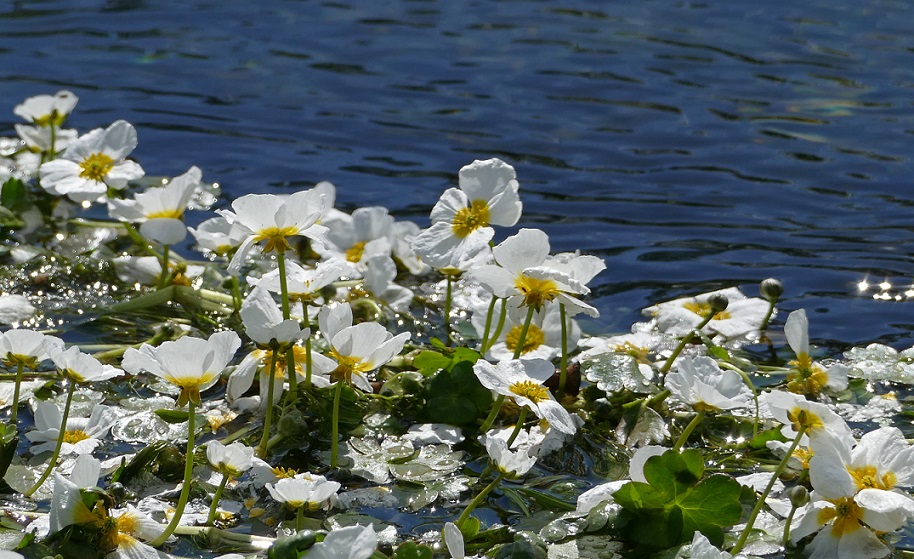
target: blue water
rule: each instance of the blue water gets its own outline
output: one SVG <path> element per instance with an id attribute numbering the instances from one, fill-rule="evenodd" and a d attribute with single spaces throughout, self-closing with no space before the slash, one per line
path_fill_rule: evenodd
<path id="1" fill-rule="evenodd" d="M 914 7 L 904 1 L 698 2 L 666 0 L 633 2 L 557 1 L 263 1 L 21 0 L 0 5 L 0 135 L 13 135 L 13 106 L 27 96 L 68 88 L 81 98 L 70 124 L 84 131 L 124 118 L 136 125 L 141 143 L 134 155 L 150 174 L 173 176 L 196 164 L 232 198 L 250 192 L 290 192 L 327 179 L 337 184 L 342 209 L 379 204 L 424 226 L 431 207 L 466 162 L 497 156 L 516 166 L 525 206 L 521 225 L 546 229 L 556 250 L 579 250 L 605 257 L 609 268 L 595 280 L 594 301 L 604 316 L 584 326 L 592 332 L 627 329 L 642 307 L 677 296 L 735 284 L 754 295 L 758 281 L 772 275 L 786 282 L 784 309 L 807 308 L 814 339 L 837 346 L 878 340 L 909 348 L 914 322 L 913 304 L 877 301 L 855 289 L 862 278 L 909 287 L 914 276 L 908 251 L 913 237 L 910 150 L 914 131 Z"/>

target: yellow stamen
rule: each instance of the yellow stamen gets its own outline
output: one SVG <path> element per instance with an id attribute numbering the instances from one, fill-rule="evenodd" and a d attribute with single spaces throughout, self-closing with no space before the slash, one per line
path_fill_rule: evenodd
<path id="1" fill-rule="evenodd" d="M 81 169 L 79 176 L 82 178 L 99 182 L 103 182 L 106 177 L 115 164 L 113 158 L 101 152 L 91 154 L 78 164 Z"/>
<path id="2" fill-rule="evenodd" d="M 154 212 L 147 215 L 147 219 L 166 218 L 177 219 L 181 219 L 183 216 L 183 210 L 172 209 L 174 210 L 165 210 L 158 212 Z"/>
<path id="3" fill-rule="evenodd" d="M 65 431 L 63 438 L 63 442 L 73 444 L 90 438 L 88 434 L 81 430 L 76 429 L 74 430 L 69 430 Z"/>
<path id="4" fill-rule="evenodd" d="M 464 238 L 477 229 L 488 226 L 490 217 L 488 204 L 483 200 L 474 200 L 469 207 L 458 210 L 455 215 L 452 222 L 452 228 L 456 236 L 460 238 Z"/>
<path id="5" fill-rule="evenodd" d="M 512 384 L 509 388 L 510 392 L 526 398 L 530 400 L 535 404 L 550 399 L 548 389 L 542 385 L 530 380 L 525 380 Z"/>
<path id="6" fill-rule="evenodd" d="M 530 324 L 524 340 L 521 352 L 522 355 L 534 350 L 543 345 L 545 338 L 543 331 L 535 325 Z M 516 350 L 522 329 L 522 325 L 516 325 L 506 334 L 505 342 L 508 349 L 512 351 Z"/>
<path id="7" fill-rule="evenodd" d="M 897 476 L 892 472 L 887 472 L 880 476 L 875 466 L 871 465 L 856 468 L 846 467 L 854 480 L 858 490 L 868 488 L 872 488 L 884 490 L 892 490 L 897 482 Z"/>
<path id="8" fill-rule="evenodd" d="M 799 432 L 801 427 L 805 427 L 807 432 L 814 431 L 824 428 L 824 423 L 820 417 L 812 412 L 795 407 L 787 413 L 788 419 L 791 423 L 793 430 Z"/>
<path id="9" fill-rule="evenodd" d="M 839 540 L 844 534 L 848 534 L 862 527 L 859 520 L 863 512 L 851 496 L 832 501 L 836 508 L 826 508 L 819 511 L 816 519 L 821 526 L 834 519 L 831 531 L 831 536 Z"/>
<path id="10" fill-rule="evenodd" d="M 289 478 L 293 478 L 297 473 L 294 469 L 289 468 L 285 468 L 278 466 L 271 468 L 272 473 L 279 479 Z"/>
<path id="11" fill-rule="evenodd" d="M 706 317 L 708 313 L 712 310 L 710 304 L 699 302 L 691 301 L 683 304 L 683 307 L 692 312 L 702 317 Z M 723 320 L 731 318 L 732 315 L 726 311 L 721 311 L 713 315 L 713 320 Z"/>
<path id="12" fill-rule="evenodd" d="M 346 260 L 350 262 L 356 263 L 360 261 L 364 255 L 365 247 L 368 242 L 358 242 L 353 245 L 349 249 L 345 251 Z"/>
<path id="13" fill-rule="evenodd" d="M 294 236 L 298 234 L 298 229 L 290 226 L 285 228 L 273 227 L 264 229 L 258 232 L 254 237 L 254 242 L 266 241 L 262 252 L 267 253 L 274 251 L 283 253 L 292 248 L 287 239 L 290 236 Z"/>
<path id="14" fill-rule="evenodd" d="M 650 352 L 650 349 L 632 344 L 633 343 L 627 341 L 612 348 L 616 352 L 623 353 L 635 359 L 638 363 L 642 363 L 646 364 L 649 363 L 648 356 Z"/>
<path id="15" fill-rule="evenodd" d="M 523 305 L 539 309 L 547 302 L 554 300 L 561 292 L 558 285 L 554 280 L 548 279 L 538 279 L 523 275 L 519 275 L 515 280 L 515 287 L 524 297 Z"/>
<path id="16" fill-rule="evenodd" d="M 787 387 L 790 392 L 807 395 L 813 397 L 818 396 L 827 384 L 829 379 L 827 373 L 822 367 L 817 364 L 813 363 L 808 353 L 797 354 L 797 359 L 788 363 L 795 367 L 787 375 Z"/>

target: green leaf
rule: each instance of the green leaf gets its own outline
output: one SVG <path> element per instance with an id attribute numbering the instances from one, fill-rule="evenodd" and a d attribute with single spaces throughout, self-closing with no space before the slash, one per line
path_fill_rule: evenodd
<path id="1" fill-rule="evenodd" d="M 428 545 L 420 545 L 413 541 L 407 541 L 397 547 L 392 556 L 392 559 L 432 559 L 434 552 Z"/>
<path id="2" fill-rule="evenodd" d="M 13 211 L 21 211 L 27 209 L 28 204 L 27 195 L 27 190 L 24 183 L 20 180 L 15 178 L 9 178 L 0 188 L 0 205 Z"/>
<path id="3" fill-rule="evenodd" d="M 473 370 L 472 364 L 462 360 L 450 370 L 441 370 L 426 383 L 426 402 L 425 415 L 428 421 L 458 425 L 467 425 L 472 423 L 489 408 L 492 400 L 490 391 L 481 385 Z"/>
<path id="4" fill-rule="evenodd" d="M 465 519 L 460 529 L 466 543 L 476 537 L 480 530 L 481 524 L 477 518 L 471 516 Z"/>
<path id="5" fill-rule="evenodd" d="M 741 485 L 735 480 L 723 474 L 714 474 L 701 481 L 677 501 L 677 508 L 681 510 L 684 522 L 683 527 L 683 535 L 690 537 L 696 531 L 702 531 L 717 547 L 722 543 L 723 535 L 720 526 L 730 526 L 739 522 L 742 510 L 739 500 Z M 716 542 L 714 540 L 718 535 L 718 531 L 720 536 Z"/>
<path id="6" fill-rule="evenodd" d="M 413 364 L 421 374 L 428 376 L 442 369 L 448 369 L 452 363 L 452 359 L 440 353 L 434 351 L 422 350 L 413 360 Z"/>
<path id="7" fill-rule="evenodd" d="M 278 538 L 268 552 L 268 559 L 298 559 L 301 552 L 307 550 L 318 540 L 317 533 L 310 530 L 304 530 L 290 536 Z"/>

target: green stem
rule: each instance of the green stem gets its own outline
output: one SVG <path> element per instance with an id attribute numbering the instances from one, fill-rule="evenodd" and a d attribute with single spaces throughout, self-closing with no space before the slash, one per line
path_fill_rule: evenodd
<path id="1" fill-rule="evenodd" d="M 516 439 L 524 424 L 528 412 L 528 408 L 522 407 L 519 413 L 518 420 L 512 433 L 509 437 L 507 441 L 507 446 L 509 449 Z"/>
<path id="2" fill-rule="evenodd" d="M 76 383 L 71 380 L 69 386 L 56 445 L 50 460 L 42 475 L 32 487 L 23 494 L 27 497 L 31 497 L 41 486 L 45 482 L 56 465 L 66 433 L 66 427 Z"/>
<path id="3" fill-rule="evenodd" d="M 697 331 L 699 331 L 711 321 L 715 314 L 713 310 L 708 312 L 707 316 L 693 329 L 686 334 L 681 340 L 671 355 L 660 369 L 660 373 L 664 376 L 663 380 L 665 381 L 665 376 L 672 366 L 675 360 L 685 347 L 692 339 Z"/>
<path id="4" fill-rule="evenodd" d="M 451 321 L 450 323 L 453 286 L 453 276 L 450 274 L 445 274 L 446 280 L 446 296 L 445 296 L 443 316 L 445 332 L 445 345 L 450 348 L 451 342 Z"/>
<path id="5" fill-rule="evenodd" d="M 517 343 L 512 359 L 516 360 L 519 359 L 522 353 L 526 337 L 536 309 L 532 306 L 529 306 L 527 312 Z"/>
<path id="6" fill-rule="evenodd" d="M 312 347 L 312 340 L 309 330 L 309 334 L 305 339 L 306 365 L 305 387 L 306 391 L 311 389 L 311 382 L 313 366 L 311 353 Z M 303 300 L 302 302 L 303 314 L 303 320 L 302 324 L 303 328 L 310 328 L 310 321 L 308 307 L 308 302 Z"/>
<path id="7" fill-rule="evenodd" d="M 296 515 L 295 526 L 296 532 L 300 532 L 304 523 L 304 506 L 299 506 L 296 511 Z"/>
<path id="8" fill-rule="evenodd" d="M 132 241 L 150 255 L 154 256 L 161 261 L 162 256 L 156 252 L 148 242 L 141 236 L 133 225 L 123 221 L 122 224 Z"/>
<path id="9" fill-rule="evenodd" d="M 488 307 L 485 324 L 484 331 L 482 339 L 480 343 L 480 348 L 486 348 L 491 331 L 492 321 L 494 315 L 494 311 L 498 298 L 493 296 Z"/>
<path id="10" fill-rule="evenodd" d="M 291 318 L 290 309 L 289 294 L 287 284 L 287 279 L 285 257 L 284 252 L 277 252 L 278 271 L 280 283 L 281 299 L 281 304 L 283 319 L 287 320 Z M 288 401 L 294 401 L 297 391 L 297 374 L 295 368 L 294 350 L 290 346 L 286 354 L 286 360 L 288 379 L 290 387 L 287 397 Z"/>
<path id="11" fill-rule="evenodd" d="M 564 395 L 567 378 L 568 337 L 566 311 L 564 303 L 560 303 L 559 308 L 560 312 L 562 344 L 561 349 L 558 392 L 559 396 Z"/>
<path id="12" fill-rule="evenodd" d="M 706 410 L 700 410 L 693 418 L 679 437 L 673 448 L 678 451 L 687 441 L 689 437 L 694 430 L 701 422 L 704 418 L 706 414 Z"/>
<path id="13" fill-rule="evenodd" d="M 192 474 L 194 462 L 195 414 L 195 405 L 193 400 L 188 400 L 188 438 L 185 459 L 185 468 L 183 485 L 175 511 L 172 519 L 162 534 L 148 544 L 153 547 L 159 547 L 168 539 L 177 527 L 180 521 L 188 501 L 192 480 Z"/>
<path id="14" fill-rule="evenodd" d="M 759 329 L 760 334 L 764 334 L 766 331 L 776 305 L 777 300 L 775 299 L 769 301 L 769 305 L 765 316 L 763 320 Z"/>
<path id="15" fill-rule="evenodd" d="M 498 323 L 495 331 L 491 337 L 490 337 L 487 345 L 481 348 L 482 349 L 481 353 L 484 356 L 498 340 L 503 329 L 506 318 L 506 308 L 507 298 L 501 300 L 501 309 Z"/>
<path id="16" fill-rule="evenodd" d="M 22 378 L 24 370 L 24 363 L 20 360 L 17 366 L 17 371 L 15 381 L 14 392 L 11 406 L 10 425 L 16 425 L 17 421 L 20 394 Z"/>
<path id="17" fill-rule="evenodd" d="M 233 307 L 236 312 L 239 311 L 243 302 L 243 299 L 241 295 L 240 286 L 239 280 L 237 276 L 231 276 L 230 284 L 231 286 L 231 294 Z"/>
<path id="18" fill-rule="evenodd" d="M 748 519 L 746 526 L 740 535 L 734 547 L 729 552 L 735 557 L 743 547 L 758 515 L 768 495 L 789 461 L 800 442 L 807 429 L 806 425 L 800 425 L 800 429 L 788 450 L 772 475 L 769 482 L 761 494 Z"/>
<path id="19" fill-rule="evenodd" d="M 491 426 L 494 422 L 503 404 L 505 397 L 503 394 L 499 394 L 493 404 L 489 414 L 480 427 L 480 432 L 485 433 Z"/>
<path id="20" fill-rule="evenodd" d="M 792 504 L 791 509 L 785 521 L 785 525 L 783 537 L 783 545 L 786 551 L 789 544 L 790 529 L 792 521 L 794 517 L 795 513 L 798 509 L 796 505 Z"/>
<path id="21" fill-rule="evenodd" d="M 338 462 L 339 415 L 339 410 L 342 391 L 342 387 L 343 379 L 337 381 L 335 388 L 334 395 L 332 414 L 331 452 L 331 461 L 330 465 L 331 469 L 337 468 Z"/>
<path id="22" fill-rule="evenodd" d="M 214 522 L 216 517 L 218 504 L 221 499 L 224 489 L 231 476 L 223 473 L 223 477 L 214 495 L 207 520 L 207 524 L 211 526 Z"/>
<path id="23" fill-rule="evenodd" d="M 166 243 L 163 247 L 163 252 L 161 262 L 161 271 L 159 284 L 159 288 L 165 288 L 169 283 L 169 253 L 170 247 Z"/>
<path id="24" fill-rule="evenodd" d="M 257 449 L 257 456 L 263 459 L 267 456 L 268 450 L 267 443 L 269 439 L 272 421 L 273 402 L 275 387 L 275 373 L 277 358 L 277 349 L 271 350 L 271 359 L 269 372 L 265 416 L 262 437 Z"/>
<path id="25" fill-rule="evenodd" d="M 469 516 L 472 511 L 478 506 L 491 491 L 495 489 L 505 476 L 504 472 L 499 472 L 495 479 L 488 485 L 469 503 L 455 523 L 458 528 L 462 528 L 463 524 Z"/>

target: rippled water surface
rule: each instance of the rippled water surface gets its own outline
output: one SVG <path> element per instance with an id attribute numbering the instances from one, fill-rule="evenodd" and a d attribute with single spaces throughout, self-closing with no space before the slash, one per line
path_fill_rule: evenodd
<path id="1" fill-rule="evenodd" d="M 904 1 L 690 2 L 667 0 L 630 2 L 556 1 L 172 1 L 31 0 L 4 2 L 0 11 L 0 136 L 13 134 L 13 106 L 27 96 L 69 88 L 81 98 L 70 124 L 84 132 L 124 117 L 137 127 L 141 144 L 134 154 L 150 174 L 174 176 L 196 163 L 233 198 L 249 192 L 289 192 L 329 179 L 339 187 L 338 206 L 345 209 L 378 204 L 426 226 L 429 210 L 463 164 L 496 155 L 517 167 L 525 207 L 521 225 L 546 229 L 556 250 L 579 250 L 605 257 L 609 268 L 595 280 L 595 303 L 604 314 L 590 331 L 623 330 L 639 317 L 639 308 L 668 298 L 734 284 L 755 295 L 757 281 L 773 275 L 786 283 L 785 309 L 808 308 L 813 338 L 845 344 L 879 340 L 910 348 L 914 320 L 913 303 L 878 301 L 856 290 L 860 279 L 911 287 L 912 167 L 909 154 L 914 132 L 914 7 Z"/>

